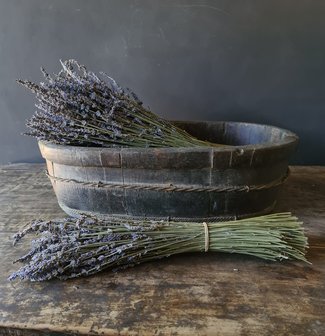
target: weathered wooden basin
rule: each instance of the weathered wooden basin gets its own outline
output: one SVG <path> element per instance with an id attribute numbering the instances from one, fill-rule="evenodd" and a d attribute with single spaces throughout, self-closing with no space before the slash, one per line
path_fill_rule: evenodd
<path id="1" fill-rule="evenodd" d="M 179 126 L 201 139 L 229 145 L 229 147 L 183 148 L 119 148 L 93 148 L 57 145 L 44 142 L 39 143 L 41 152 L 47 163 L 47 167 L 59 204 L 67 214 L 77 216 L 83 213 L 104 216 L 116 216 L 138 218 L 185 220 L 219 220 L 257 215 L 270 212 L 275 205 L 279 189 L 287 176 L 288 160 L 298 141 L 298 137 L 290 131 L 270 126 L 256 124 L 232 122 L 174 122 Z"/>

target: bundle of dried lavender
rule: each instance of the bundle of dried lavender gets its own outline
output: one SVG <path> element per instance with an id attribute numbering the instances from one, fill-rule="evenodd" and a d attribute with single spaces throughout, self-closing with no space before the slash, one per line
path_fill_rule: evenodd
<path id="1" fill-rule="evenodd" d="M 16 234 L 14 238 L 16 243 L 27 234 L 32 233 L 41 236 L 31 242 L 31 250 L 16 261 L 26 263 L 23 267 L 9 277 L 9 281 L 17 278 L 38 281 L 49 280 L 53 278 L 66 279 L 93 274 L 110 267 L 117 269 L 132 266 L 139 263 L 181 253 L 208 250 L 251 255 L 269 260 L 295 259 L 305 261 L 305 253 L 307 246 L 307 241 L 300 222 L 288 212 L 269 215 L 235 221 L 212 223 L 189 223 L 173 222 L 101 220 L 94 217 L 70 218 L 54 221 L 35 221 L 25 230 Z"/>
<path id="2" fill-rule="evenodd" d="M 63 69 L 57 74 L 50 76 L 42 67 L 41 69 L 46 81 L 38 84 L 25 80 L 16 81 L 34 92 L 38 101 L 36 105 L 38 109 L 26 125 L 31 129 L 26 135 L 30 135 L 38 139 L 66 145 L 116 147 L 177 147 L 200 146 L 213 146 L 217 145 L 198 140 L 169 122 L 160 118 L 145 107 L 136 95 L 128 89 L 123 89 L 110 77 L 104 73 L 100 73 L 106 80 L 89 71 L 75 60 L 68 60 L 61 63 Z"/>

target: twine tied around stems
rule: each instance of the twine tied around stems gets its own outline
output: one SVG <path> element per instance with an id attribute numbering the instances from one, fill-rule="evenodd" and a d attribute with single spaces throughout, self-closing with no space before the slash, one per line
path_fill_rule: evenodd
<path id="1" fill-rule="evenodd" d="M 204 227 L 205 239 L 205 252 L 208 252 L 209 248 L 209 231 L 208 224 L 205 222 L 202 223 Z"/>

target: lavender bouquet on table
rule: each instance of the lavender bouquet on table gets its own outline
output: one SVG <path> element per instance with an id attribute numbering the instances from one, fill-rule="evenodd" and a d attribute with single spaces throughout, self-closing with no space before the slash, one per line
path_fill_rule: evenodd
<path id="1" fill-rule="evenodd" d="M 57 144 L 83 146 L 124 147 L 177 147 L 200 146 L 216 146 L 216 144 L 209 143 L 195 138 L 176 126 L 152 113 L 149 109 L 145 108 L 135 93 L 128 89 L 121 88 L 114 79 L 102 72 L 98 75 L 87 70 L 85 66 L 81 65 L 76 60 L 69 60 L 61 62 L 62 70 L 51 77 L 42 67 L 41 70 L 46 80 L 38 85 L 25 79 L 17 81 L 35 93 L 38 101 L 36 105 L 38 109 L 26 125 L 31 130 L 25 134 L 35 137 L 39 140 L 49 141 Z"/>
<path id="2" fill-rule="evenodd" d="M 305 253 L 307 246 L 307 239 L 297 218 L 288 213 L 278 213 L 269 215 L 227 222 L 209 223 L 193 223 L 171 222 L 115 220 L 103 220 L 93 217 L 69 218 L 53 221 L 35 221 L 23 231 L 15 235 L 15 244 L 27 234 L 33 233 L 40 236 L 32 242 L 30 251 L 16 261 L 26 264 L 10 276 L 9 281 L 17 278 L 35 281 L 49 280 L 53 278 L 66 279 L 93 274 L 108 268 L 118 269 L 184 252 L 211 251 L 235 253 L 250 255 L 268 260 L 276 260 L 293 259 L 305 261 Z"/>

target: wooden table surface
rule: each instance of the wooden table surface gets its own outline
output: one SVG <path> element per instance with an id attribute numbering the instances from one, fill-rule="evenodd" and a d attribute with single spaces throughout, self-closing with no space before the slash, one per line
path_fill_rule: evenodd
<path id="1" fill-rule="evenodd" d="M 325 335 L 325 167 L 292 167 L 292 173 L 282 192 L 276 211 L 291 211 L 304 221 L 310 245 L 308 256 L 313 265 L 297 262 L 266 262 L 252 257 L 211 253 L 181 255 L 158 261 L 148 263 L 116 273 L 107 271 L 97 275 L 63 282 L 53 281 L 43 283 L 17 282 L 11 283 L 7 281 L 7 276 L 18 267 L 11 262 L 28 246 L 12 247 L 10 237 L 32 218 L 48 219 L 64 215 L 57 204 L 50 183 L 44 173 L 44 165 L 16 164 L 0 167 L 0 335 L 58 335 L 67 334 L 134 335 L 282 335 Z"/>

